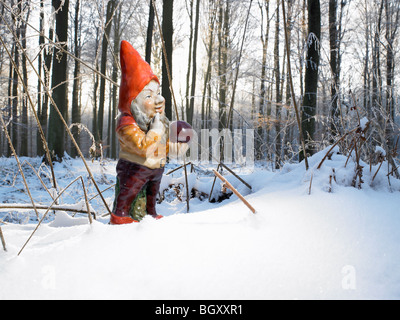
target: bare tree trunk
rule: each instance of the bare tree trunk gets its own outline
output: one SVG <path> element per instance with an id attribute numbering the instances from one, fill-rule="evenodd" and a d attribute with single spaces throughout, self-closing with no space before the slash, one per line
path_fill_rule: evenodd
<path id="1" fill-rule="evenodd" d="M 337 25 L 337 7 L 338 5 L 337 0 L 329 0 L 329 28 L 330 50 L 330 66 L 333 78 L 331 85 L 331 123 L 332 141 L 335 141 L 334 137 L 337 136 L 338 132 L 339 123 L 338 119 L 340 110 L 338 104 L 338 98 L 339 76 L 339 68 L 338 64 L 339 60 L 338 53 L 339 55 L 339 37 Z"/>
<path id="2" fill-rule="evenodd" d="M 99 76 L 97 72 L 94 75 L 93 97 L 92 128 L 92 132 L 95 136 L 96 135 L 98 131 L 97 116 L 98 102 L 98 98 Z M 98 27 L 97 26 L 96 31 L 95 52 L 96 52 L 95 63 L 95 70 L 99 72 L 99 57 L 98 57 L 100 42 L 100 28 Z"/>
<path id="3" fill-rule="evenodd" d="M 167 68 L 165 62 L 167 59 L 169 66 L 170 73 L 172 71 L 172 67 L 173 37 L 173 0 L 163 0 L 163 12 L 162 31 L 164 39 L 166 52 L 166 57 L 164 57 L 164 50 L 162 56 L 162 94 L 166 101 L 165 106 L 165 112 L 168 119 L 172 119 L 172 96 L 170 88 L 170 84 L 169 82 Z M 173 78 L 171 73 L 171 82 Z"/>
<path id="4" fill-rule="evenodd" d="M 274 65 L 275 87 L 275 111 L 276 109 L 275 118 L 275 130 L 276 134 L 275 149 L 275 167 L 279 169 L 279 162 L 281 147 L 281 108 L 282 98 L 280 84 L 281 86 L 280 71 L 279 41 L 280 21 L 280 0 L 277 0 L 275 27 L 275 32 L 274 55 Z"/>
<path id="5" fill-rule="evenodd" d="M 149 63 L 150 65 L 151 61 L 152 41 L 153 36 L 154 22 L 155 15 L 152 0 L 150 0 L 149 3 L 149 16 L 147 32 L 146 44 L 145 61 Z M 119 50 L 115 51 L 113 52 L 117 52 Z"/>
<path id="6" fill-rule="evenodd" d="M 100 72 L 104 75 L 106 74 L 107 60 L 107 52 L 112 22 L 112 17 L 114 9 L 114 0 L 109 0 L 107 4 L 106 14 L 106 18 L 102 43 L 101 58 Z M 99 104 L 97 118 L 97 139 L 99 143 L 103 143 L 103 132 L 104 116 L 105 94 L 105 78 L 101 76 L 100 83 Z"/>
<path id="7" fill-rule="evenodd" d="M 187 119 L 189 118 L 190 110 L 189 111 L 190 105 L 190 78 L 192 62 L 192 56 L 193 50 L 192 52 L 193 42 L 193 10 L 194 0 L 189 0 L 189 8 L 187 8 L 189 16 L 190 24 L 189 44 L 188 59 L 188 65 L 186 77 L 186 96 L 185 94 L 186 102 L 186 113 Z"/>
<path id="8" fill-rule="evenodd" d="M 210 7 L 213 2 L 215 6 L 210 10 L 209 19 L 209 38 L 208 47 L 207 51 L 208 57 L 207 67 L 204 78 L 204 83 L 202 101 L 202 107 L 201 111 L 202 117 L 202 121 L 201 128 L 203 129 L 208 128 L 208 121 L 210 113 L 206 107 L 205 103 L 205 99 L 207 99 L 207 106 L 211 106 L 211 91 L 209 82 L 211 78 L 211 70 L 213 53 L 214 35 L 217 7 L 213 1 L 210 1 Z M 206 95 L 208 90 L 208 96 Z"/>
<path id="9" fill-rule="evenodd" d="M 39 43 L 40 51 L 38 55 L 38 69 L 37 67 L 39 77 L 37 87 L 37 112 L 39 119 L 41 119 L 42 113 L 42 93 L 41 80 L 43 77 L 42 73 L 42 69 L 43 53 L 45 40 L 44 39 L 44 0 L 40 0 L 40 4 L 39 27 Z M 44 155 L 43 147 L 40 135 L 38 129 L 36 135 L 37 136 L 36 143 L 36 151 L 37 155 Z"/>
<path id="10" fill-rule="evenodd" d="M 318 74 L 320 57 L 319 54 L 321 31 L 321 21 L 320 0 L 308 0 L 308 40 L 307 55 L 305 77 L 304 84 L 305 82 L 305 90 L 303 99 L 302 120 L 302 127 L 304 139 L 306 146 L 306 152 L 311 155 L 315 153 L 315 147 L 312 145 L 315 138 L 315 119 L 317 103 Z M 300 160 L 303 160 L 303 153 L 300 153 Z"/>
<path id="11" fill-rule="evenodd" d="M 371 118 L 371 112 L 369 94 L 370 96 L 369 87 L 370 80 L 369 75 L 369 59 L 370 61 L 369 52 L 369 42 L 370 26 L 367 8 L 367 3 L 365 3 L 365 20 L 366 18 L 365 25 L 365 57 L 364 61 L 363 82 L 364 98 L 363 100 L 364 110 L 367 110 L 367 114 L 369 119 Z"/>
<path id="12" fill-rule="evenodd" d="M 395 52 L 394 47 L 394 43 L 396 36 L 400 20 L 400 4 L 397 2 L 393 2 L 385 0 L 386 22 L 386 38 L 387 42 L 386 51 L 386 74 L 387 72 L 386 81 L 386 112 L 388 120 L 389 120 L 386 129 L 386 139 L 387 139 L 389 148 L 394 148 L 395 144 L 394 130 L 395 112 L 394 85 Z"/>
<path id="13" fill-rule="evenodd" d="M 23 80 L 27 89 L 28 86 L 28 77 L 26 53 L 27 45 L 26 36 L 26 32 L 27 24 L 29 20 L 30 12 L 30 2 L 25 0 L 24 7 L 22 7 L 22 2 L 18 3 L 21 5 L 21 12 L 27 11 L 26 15 L 21 23 L 21 42 L 23 51 L 21 56 Z M 30 133 L 32 131 L 27 127 L 29 126 L 28 119 L 28 106 L 27 95 L 28 93 L 23 90 L 22 103 L 22 119 L 21 136 L 20 140 L 21 144 L 21 148 L 20 152 L 21 156 L 28 156 L 28 149 Z"/>
<path id="14" fill-rule="evenodd" d="M 270 19 L 269 14 L 269 10 L 270 0 L 263 0 L 263 2 L 259 2 L 259 4 L 261 15 L 261 30 L 262 54 L 261 72 L 260 87 L 260 98 L 258 111 L 256 114 L 257 118 L 257 135 L 258 137 L 256 147 L 257 152 L 256 157 L 262 159 L 264 154 L 264 150 L 261 147 L 264 141 L 263 127 L 264 119 L 266 112 L 266 92 L 267 88 L 266 86 L 267 58 L 267 54 L 269 41 Z"/>
<path id="15" fill-rule="evenodd" d="M 373 64 L 372 69 L 373 76 L 372 83 L 372 108 L 374 115 L 378 120 L 378 122 L 383 128 L 384 126 L 382 122 L 383 121 L 381 112 L 380 107 L 382 104 L 382 98 L 381 94 L 382 90 L 382 85 L 380 65 L 380 38 L 382 19 L 382 14 L 384 6 L 384 0 L 381 0 L 379 6 L 380 8 L 378 13 L 376 29 L 375 28 L 373 47 L 373 53 L 372 60 Z"/>
<path id="16" fill-rule="evenodd" d="M 73 88 L 72 97 L 72 123 L 81 123 L 81 116 L 80 93 L 81 82 L 80 77 L 80 62 L 79 60 L 81 56 L 81 33 L 79 19 L 80 21 L 80 0 L 76 0 L 75 8 L 74 31 L 74 55 L 79 59 L 75 59 L 74 74 Z M 79 147 L 80 147 L 80 142 L 79 127 L 74 126 L 71 131 Z M 79 156 L 75 148 L 72 148 L 71 152 L 71 156 L 74 157 Z"/>
<path id="17" fill-rule="evenodd" d="M 193 124 L 194 106 L 195 97 L 195 92 L 197 72 L 197 41 L 198 37 L 199 21 L 200 4 L 200 0 L 197 0 L 196 5 L 195 30 L 194 28 L 193 50 L 193 59 L 192 57 L 193 62 L 192 75 L 191 88 L 190 99 L 190 103 L 187 115 L 187 119 L 190 124 Z"/>
<path id="18" fill-rule="evenodd" d="M 285 156 L 288 152 L 288 148 L 286 146 L 290 145 L 292 140 L 293 132 L 293 126 L 290 126 L 290 122 L 295 113 L 290 113 L 290 111 L 286 111 L 286 129 L 283 133 L 282 144 L 283 152 L 281 153 Z M 287 5 L 287 36 L 288 38 L 286 51 L 290 53 L 291 51 L 291 44 L 293 24 L 293 8 L 294 0 L 288 0 Z M 288 69 L 286 73 L 286 77 L 285 102 L 286 106 L 291 106 L 291 99 L 292 95 L 290 86 L 289 71 Z M 289 65 L 286 67 L 289 69 Z M 283 100 L 283 94 L 282 97 Z"/>
<path id="19" fill-rule="evenodd" d="M 227 97 L 227 68 L 228 58 L 229 36 L 229 0 L 226 0 L 226 5 L 224 9 L 224 3 L 222 0 L 220 4 L 219 21 L 219 48 L 218 59 L 219 67 L 218 65 L 219 87 L 219 123 L 218 128 L 221 129 L 227 128 L 227 103 L 226 105 Z"/>
<path id="20" fill-rule="evenodd" d="M 49 48 L 43 50 L 43 65 L 39 67 L 43 69 L 43 80 L 44 84 L 48 89 L 50 86 L 50 77 L 52 65 L 53 57 L 53 50 Z M 43 97 L 41 112 L 42 113 L 38 114 L 39 120 L 43 130 L 44 135 L 47 136 L 48 128 L 48 114 L 49 98 L 48 94 L 44 94 Z M 48 38 L 52 41 L 54 40 L 54 33 L 55 25 L 51 25 L 49 28 Z M 42 143 L 39 133 L 37 138 L 40 139 L 37 146 L 40 146 L 40 150 L 39 154 L 44 155 L 43 141 Z M 42 9 L 44 10 L 44 5 L 43 7 L 41 2 Z M 43 17 L 44 20 L 44 14 Z"/>
<path id="21" fill-rule="evenodd" d="M 14 59 L 15 67 L 13 68 L 12 85 L 12 91 L 11 89 L 12 97 L 12 112 L 11 133 L 12 143 L 18 154 L 19 154 L 19 150 L 18 145 L 19 140 L 18 138 L 19 132 L 17 123 L 19 122 L 19 112 L 18 108 L 19 104 L 19 84 L 17 68 L 18 70 L 20 67 L 20 61 L 19 50 L 16 44 L 20 41 L 21 31 L 21 22 L 19 18 L 15 18 L 15 15 L 12 15 L 13 24 L 16 28 L 15 34 L 17 39 L 14 39 L 13 43 Z M 22 14 L 21 9 L 20 2 L 17 7 L 18 9 L 18 16 Z M 13 4 L 13 0 L 11 3 Z"/>
<path id="22" fill-rule="evenodd" d="M 111 137 L 110 141 L 111 149 L 111 158 L 116 160 L 117 156 L 117 143 L 118 145 L 116 134 L 116 118 L 118 107 L 117 99 L 118 89 L 116 85 L 112 85 L 112 106 Z M 121 7 L 119 7 L 118 12 L 114 18 L 114 52 L 117 56 L 119 52 L 120 39 L 120 35 L 121 11 Z M 119 69 L 117 63 L 114 58 L 112 74 L 112 80 L 117 83 L 118 77 L 118 73 Z M 150 49 L 150 55 L 151 53 L 151 47 Z M 148 56 L 148 57 L 150 61 L 150 56 Z M 154 21 L 154 15 L 153 18 Z"/>
<path id="23" fill-rule="evenodd" d="M 68 87 L 67 60 L 67 56 L 65 53 L 57 52 L 53 58 L 52 87 L 52 93 L 53 99 L 65 120 L 67 118 L 68 104 L 68 97 L 67 93 Z M 60 160 L 63 158 L 65 149 L 65 128 L 54 107 L 50 109 L 48 136 L 48 143 L 50 151 L 54 153 L 55 160 Z M 57 39 L 66 51 L 67 50 L 68 32 L 68 18 L 69 0 L 52 0 L 52 4 L 55 9 L 58 10 L 55 18 L 56 20 L 56 31 Z"/>

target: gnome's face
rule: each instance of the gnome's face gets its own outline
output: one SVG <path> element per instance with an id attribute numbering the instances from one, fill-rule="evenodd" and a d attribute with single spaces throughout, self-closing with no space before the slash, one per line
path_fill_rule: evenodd
<path id="1" fill-rule="evenodd" d="M 156 81 L 152 80 L 144 88 L 138 95 L 135 100 L 138 105 L 142 107 L 142 111 L 146 114 L 148 118 L 152 119 L 156 113 L 160 113 L 161 116 L 164 112 L 165 104 L 165 100 L 159 93 L 160 85 Z"/>
<path id="2" fill-rule="evenodd" d="M 151 121 L 154 117 L 156 113 L 160 113 L 161 122 L 168 121 L 165 116 L 165 99 L 159 94 L 160 86 L 157 81 L 151 80 L 142 90 L 132 102 L 131 105 L 131 112 L 137 123 L 141 129 L 147 131 L 149 125 Z"/>

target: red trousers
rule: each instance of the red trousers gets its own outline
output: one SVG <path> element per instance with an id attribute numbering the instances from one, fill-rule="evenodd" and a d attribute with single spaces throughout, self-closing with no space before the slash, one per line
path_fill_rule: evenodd
<path id="1" fill-rule="evenodd" d="M 146 195 L 146 208 L 147 214 L 149 214 L 156 218 L 157 217 L 156 208 L 156 202 L 164 169 L 165 168 L 154 169 L 150 169 L 144 166 L 121 159 L 118 162 L 116 169 L 119 183 L 119 191 L 116 195 L 111 223 L 119 221 L 122 223 L 127 223 L 132 222 L 135 220 L 129 221 L 130 215 L 131 205 L 141 190 L 145 187 Z"/>

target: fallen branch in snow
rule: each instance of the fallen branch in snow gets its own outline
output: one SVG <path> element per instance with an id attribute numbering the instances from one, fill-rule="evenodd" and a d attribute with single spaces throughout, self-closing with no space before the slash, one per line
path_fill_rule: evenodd
<path id="1" fill-rule="evenodd" d="M 88 213 L 87 209 L 81 208 L 83 209 L 79 209 L 75 207 L 71 206 L 71 207 L 63 205 L 53 205 L 55 206 L 40 205 L 36 204 L 35 207 L 39 210 L 44 210 L 63 211 L 77 213 Z M 0 210 L 7 209 L 19 209 L 28 210 L 32 210 L 35 208 L 30 204 L 0 204 Z M 93 210 L 89 212 L 93 215 L 97 214 Z"/>
<path id="2" fill-rule="evenodd" d="M 4 251 L 7 251 L 6 246 L 5 240 L 3 235 L 1 227 L 0 228 L 0 236 L 2 244 Z"/>
<path id="3" fill-rule="evenodd" d="M 241 201 L 255 214 L 256 212 L 255 210 L 235 188 L 221 175 L 215 170 L 213 170 L 214 174 L 221 180 L 224 182 L 225 186 L 229 188 L 234 194 L 238 196 Z"/>

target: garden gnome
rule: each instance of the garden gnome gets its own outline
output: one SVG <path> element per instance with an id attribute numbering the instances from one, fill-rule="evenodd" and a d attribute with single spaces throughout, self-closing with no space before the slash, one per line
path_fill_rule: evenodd
<path id="1" fill-rule="evenodd" d="M 157 219 L 163 217 L 156 212 L 156 201 L 168 153 L 180 156 L 188 150 L 188 144 L 178 142 L 174 143 L 169 141 L 169 121 L 165 115 L 165 99 L 159 94 L 160 84 L 158 79 L 149 66 L 128 41 L 121 41 L 120 58 L 122 75 L 119 96 L 119 115 L 116 129 L 120 145 L 119 160 L 117 166 L 117 179 L 113 212 L 111 214 L 110 224 L 125 224 L 140 221 L 147 214 Z"/>

